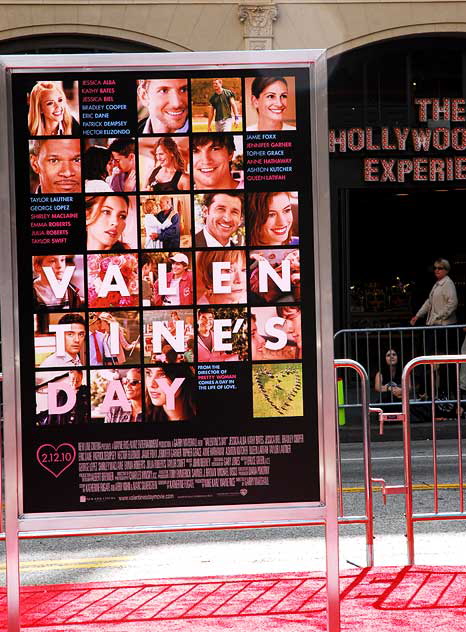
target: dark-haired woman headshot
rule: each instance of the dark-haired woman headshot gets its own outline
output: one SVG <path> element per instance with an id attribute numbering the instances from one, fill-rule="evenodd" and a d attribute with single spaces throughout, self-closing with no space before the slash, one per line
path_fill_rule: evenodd
<path id="1" fill-rule="evenodd" d="M 126 227 L 130 204 L 129 197 L 125 194 L 108 196 L 103 195 L 86 197 L 86 212 L 87 250 L 110 250 L 114 252 L 120 252 L 131 248 L 123 239 L 123 233 Z"/>
<path id="2" fill-rule="evenodd" d="M 164 364 L 163 366 L 153 367 L 146 367 L 145 372 L 146 402 L 146 420 L 150 422 L 184 421 L 196 416 L 196 407 L 194 399 L 195 385 L 195 376 L 191 366 L 184 364 Z"/>
<path id="3" fill-rule="evenodd" d="M 111 159 L 111 153 L 109 149 L 97 145 L 93 145 L 86 150 L 83 157 L 83 166 L 85 182 L 85 192 L 99 193 L 104 192 L 113 192 L 110 186 L 106 180 L 110 174 L 108 170 Z"/>
<path id="4" fill-rule="evenodd" d="M 249 194 L 247 199 L 248 205 L 249 240 L 250 245 L 257 246 L 299 245 L 299 238 L 292 235 L 293 224 L 294 220 L 293 211 L 293 200 L 290 192 L 280 192 L 274 193 L 263 192 Z"/>
<path id="5" fill-rule="evenodd" d="M 257 123 L 252 124 L 247 126 L 247 131 L 277 131 L 296 130 L 295 126 L 286 123 L 289 93 L 287 80 L 283 77 L 279 76 L 261 76 L 254 79 L 251 85 L 251 101 L 252 107 L 257 111 Z"/>

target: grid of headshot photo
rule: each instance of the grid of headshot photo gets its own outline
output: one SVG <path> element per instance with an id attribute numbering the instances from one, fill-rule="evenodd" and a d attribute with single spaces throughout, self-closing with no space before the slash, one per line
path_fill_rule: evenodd
<path id="1" fill-rule="evenodd" d="M 292 139 L 298 131 L 295 76 L 273 76 L 270 71 L 241 70 L 230 76 L 214 76 L 211 70 L 198 77 L 179 72 L 112 73 L 107 80 L 87 82 L 81 77 L 32 81 L 24 94 L 29 162 L 25 194 L 31 219 L 30 243 L 22 240 L 23 264 L 27 272 L 24 290 L 32 296 L 32 332 L 36 394 L 35 426 L 195 421 L 199 413 L 198 367 L 207 364 L 237 363 L 248 389 L 253 419 L 303 417 L 301 288 L 300 239 L 301 193 L 276 180 L 252 187 L 245 179 L 245 150 L 248 133 L 276 133 Z"/>

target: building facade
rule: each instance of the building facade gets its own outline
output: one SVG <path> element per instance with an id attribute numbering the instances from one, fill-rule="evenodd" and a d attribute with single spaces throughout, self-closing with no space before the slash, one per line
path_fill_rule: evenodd
<path id="1" fill-rule="evenodd" d="M 461 153 L 466 150 L 461 131 L 465 124 L 461 111 L 456 121 L 445 115 L 445 103 L 464 98 L 466 91 L 466 2 L 426 1 L 399 2 L 294 0 L 278 2 L 237 3 L 228 1 L 155 0 L 98 0 L 90 5 L 87 0 L 53 1 L 18 0 L 14 3 L 1 1 L 0 53 L 36 53 L 248 50 L 308 48 L 327 48 L 329 59 L 329 112 L 334 268 L 335 327 L 403 325 L 431 285 L 430 266 L 438 255 L 451 259 L 454 264 L 452 275 L 458 285 L 461 305 L 466 278 L 466 259 L 455 211 L 463 206 L 464 190 Z M 419 99 L 437 99 L 441 111 L 435 117 L 430 110 L 421 121 Z M 411 130 L 425 130 L 434 137 L 429 147 L 417 146 Z M 395 130 L 409 130 L 405 146 L 394 143 Z M 438 222 L 438 208 L 451 208 L 451 220 Z M 443 129 L 456 130 L 454 140 L 446 141 Z M 396 169 L 407 169 L 402 178 Z"/>
<path id="2" fill-rule="evenodd" d="M 111 48 L 123 50 L 127 47 L 139 50 L 187 51 L 256 49 L 327 48 L 332 55 L 386 39 L 431 33 L 460 33 L 466 30 L 466 3 L 441 1 L 385 2 L 341 0 L 324 2 L 312 0 L 246 3 L 226 1 L 167 0 L 160 2 L 153 0 L 100 0 L 90 3 L 85 0 L 40 2 L 32 0 L 18 0 L 14 2 L 1 2 L 0 37 L 3 49 L 13 51 L 28 50 L 42 47 L 41 38 L 50 38 L 49 46 L 63 46 L 76 47 L 76 36 L 80 38 L 82 47 L 87 38 L 90 46 L 99 47 L 96 43 L 99 39 L 104 50 Z"/>

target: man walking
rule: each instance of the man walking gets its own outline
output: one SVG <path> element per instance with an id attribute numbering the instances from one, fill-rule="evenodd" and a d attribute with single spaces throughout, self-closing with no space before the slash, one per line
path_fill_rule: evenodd
<path id="1" fill-rule="evenodd" d="M 233 121 L 237 124 L 239 120 L 239 112 L 234 93 L 230 90 L 223 88 L 223 83 L 222 79 L 214 79 L 212 84 L 214 92 L 209 100 L 210 106 L 208 116 L 208 132 L 212 131 L 212 121 L 215 116 L 215 131 L 218 132 L 232 131 Z"/>

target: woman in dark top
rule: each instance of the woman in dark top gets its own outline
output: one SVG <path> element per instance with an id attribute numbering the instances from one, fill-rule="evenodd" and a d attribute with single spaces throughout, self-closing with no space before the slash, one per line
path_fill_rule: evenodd
<path id="1" fill-rule="evenodd" d="M 155 168 L 150 175 L 147 182 L 146 189 L 156 192 L 163 192 L 181 190 L 189 190 L 190 184 L 189 177 L 185 172 L 185 164 L 178 147 L 175 141 L 169 137 L 163 137 L 159 139 L 154 148 Z"/>
<path id="2" fill-rule="evenodd" d="M 401 381 L 401 368 L 398 362 L 398 355 L 396 351 L 392 349 L 388 349 L 385 355 L 385 363 L 380 367 L 380 371 L 376 372 L 374 387 L 376 392 L 380 393 L 380 402 L 396 402 L 400 401 L 402 396 Z"/>

